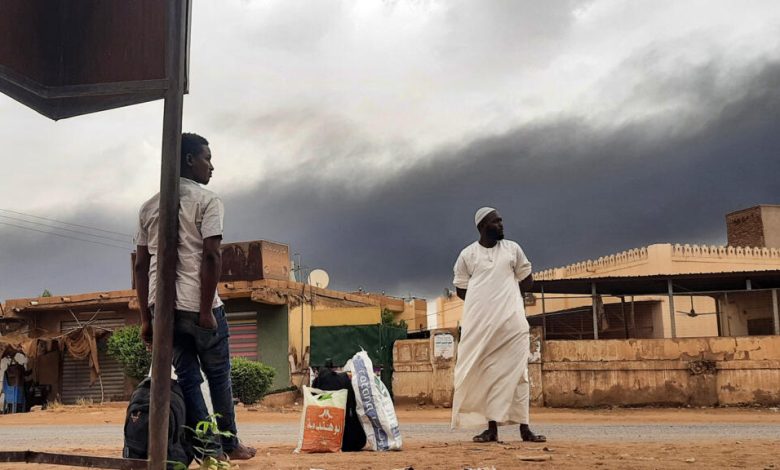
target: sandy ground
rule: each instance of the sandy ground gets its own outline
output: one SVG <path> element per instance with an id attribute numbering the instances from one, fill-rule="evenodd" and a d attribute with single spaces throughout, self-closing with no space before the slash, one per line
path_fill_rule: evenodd
<path id="1" fill-rule="evenodd" d="M 620 423 L 624 424 L 641 423 L 669 423 L 684 424 L 707 423 L 780 423 L 780 408 L 611 408 L 583 410 L 579 409 L 533 408 L 531 414 L 534 423 Z M 47 410 L 21 414 L 0 415 L 0 427 L 18 425 L 26 426 L 35 425 L 73 425 L 102 423 L 111 424 L 120 424 L 124 422 L 127 402 L 117 402 L 100 405 L 80 406 L 62 406 Z M 274 424 L 279 423 L 296 423 L 300 416 L 300 405 L 282 408 L 248 407 L 238 405 L 236 409 L 238 423 Z M 400 406 L 395 409 L 400 423 L 450 423 L 450 409 L 427 406 Z"/>
<path id="2" fill-rule="evenodd" d="M 467 434 L 453 434 L 448 431 L 449 409 L 398 407 L 399 422 L 408 429 L 403 451 L 387 453 L 362 452 L 358 453 L 292 455 L 300 409 L 295 407 L 279 410 L 240 408 L 237 421 L 244 429 L 257 431 L 282 429 L 288 436 L 281 436 L 282 444 L 258 437 L 246 439 L 260 450 L 254 460 L 239 463 L 240 469 L 434 469 L 595 468 L 614 469 L 719 468 L 780 469 L 780 450 L 775 436 L 780 437 L 780 413 L 775 409 L 625 409 L 585 410 L 533 409 L 532 416 L 536 427 L 550 434 L 548 444 L 526 444 L 519 441 L 516 428 L 502 428 L 504 442 L 497 444 L 477 444 L 469 442 Z M 65 434 L 78 428 L 103 427 L 112 429 L 124 421 L 125 402 L 110 405 L 87 407 L 64 407 L 35 413 L 0 416 L 0 450 L 15 450 L 2 445 L 2 437 L 29 433 L 42 435 L 53 430 Z M 63 445 L 63 439 L 49 438 L 38 442 L 33 450 L 116 456 L 120 450 L 116 445 L 92 446 L 88 430 L 84 435 L 70 436 L 74 444 Z M 46 465 L 0 464 L 0 470 L 20 469 L 61 469 L 67 467 Z M 525 457 L 550 459 L 540 462 L 524 462 Z M 640 434 L 621 431 L 630 429 L 643 429 Z"/>

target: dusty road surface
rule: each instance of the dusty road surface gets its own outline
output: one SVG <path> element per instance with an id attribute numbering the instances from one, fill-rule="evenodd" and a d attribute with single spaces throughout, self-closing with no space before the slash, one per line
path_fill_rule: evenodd
<path id="1" fill-rule="evenodd" d="M 298 430 L 299 409 L 249 409 L 241 407 L 238 411 L 239 433 L 244 441 L 259 448 L 258 456 L 253 460 L 239 463 L 241 469 L 434 469 L 592 468 L 596 469 L 739 468 L 780 470 L 780 412 L 776 409 L 649 409 L 571 410 L 536 409 L 532 411 L 535 431 L 549 435 L 548 444 L 527 444 L 520 442 L 516 427 L 501 428 L 501 444 L 476 444 L 469 441 L 474 431 L 449 431 L 449 409 L 400 407 L 398 413 L 404 439 L 404 451 L 388 453 L 361 452 L 357 453 L 292 455 Z M 126 404 L 118 403 L 104 406 L 60 407 L 56 409 L 26 414 L 0 416 L 0 450 L 23 450 L 58 451 L 91 455 L 119 455 L 122 443 L 121 429 Z M 62 466 L 0 464 L 0 470 L 20 469 L 66 469 Z M 547 459 L 540 462 L 526 462 L 525 458 Z"/>

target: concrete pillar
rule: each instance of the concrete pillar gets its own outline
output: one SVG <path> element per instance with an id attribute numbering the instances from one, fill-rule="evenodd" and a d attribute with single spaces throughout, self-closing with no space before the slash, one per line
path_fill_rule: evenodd
<path id="1" fill-rule="evenodd" d="M 671 337 L 676 339 L 676 324 L 675 317 L 676 315 L 674 303 L 673 286 L 672 280 L 668 278 L 667 282 L 668 288 L 668 294 L 670 315 Z"/>
<path id="2" fill-rule="evenodd" d="M 780 335 L 780 315 L 778 309 L 778 300 L 777 289 L 772 289 L 773 314 L 773 318 L 774 334 L 776 335 Z"/>
<path id="3" fill-rule="evenodd" d="M 597 298 L 597 294 L 596 283 L 592 281 L 592 307 L 593 327 L 593 331 L 594 339 L 598 340 L 598 313 Z"/>
<path id="4" fill-rule="evenodd" d="M 542 284 L 541 289 L 541 294 L 542 316 L 542 329 L 543 327 L 542 339 L 545 340 L 547 339 L 546 323 L 546 313 L 545 298 L 544 287 Z"/>

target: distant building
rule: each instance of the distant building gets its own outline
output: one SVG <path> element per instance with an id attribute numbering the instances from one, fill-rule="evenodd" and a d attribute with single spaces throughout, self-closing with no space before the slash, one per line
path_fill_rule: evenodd
<path id="1" fill-rule="evenodd" d="M 362 324 L 380 322 L 378 312 L 385 309 L 393 313 L 397 320 L 406 319 L 410 330 L 421 323 L 425 329 L 425 300 L 408 302 L 403 299 L 378 294 L 350 293 L 321 288 L 290 280 L 290 267 L 286 245 L 259 241 L 224 245 L 222 279 L 218 285 L 218 292 L 224 302 L 229 325 L 231 356 L 239 356 L 261 361 L 275 368 L 276 374 L 272 388 L 282 388 L 299 383 L 308 377 L 309 328 L 312 324 L 312 312 L 316 312 L 316 322 L 328 322 L 329 317 L 339 316 L 339 324 Z M 26 335 L 32 338 L 56 337 L 87 324 L 99 329 L 114 330 L 123 326 L 139 323 L 140 317 L 135 289 L 7 300 L 3 309 L 5 318 L 14 318 L 26 322 Z M 79 360 L 56 348 L 43 351 L 32 360 L 33 380 L 43 385 L 51 386 L 51 399 L 58 399 L 64 403 L 72 403 L 82 397 L 97 400 L 126 399 L 134 384 L 124 376 L 118 363 L 108 356 L 103 345 L 105 337 L 97 343 L 97 355 L 101 371 L 100 380 L 91 384 L 88 360 Z"/>
<path id="2" fill-rule="evenodd" d="M 726 215 L 729 246 L 713 246 L 656 244 L 535 273 L 536 288 L 526 296 L 526 310 L 531 326 L 542 326 L 548 339 L 668 338 L 681 337 L 764 335 L 776 333 L 776 291 L 768 288 L 780 274 L 780 206 L 761 205 Z M 435 300 L 437 321 L 440 327 L 457 327 L 462 314 L 462 302 L 449 290 L 444 296 Z M 647 292 L 651 283 L 655 285 L 652 295 L 592 295 L 587 281 L 597 284 L 611 283 L 612 288 L 629 292 Z M 579 294 L 553 294 L 540 292 L 547 282 L 565 290 L 567 284 Z M 674 290 L 674 296 L 661 294 L 667 289 L 656 287 L 668 278 Z M 734 246 L 730 243 L 750 243 L 750 246 Z M 670 312 L 673 298 L 674 312 Z"/>

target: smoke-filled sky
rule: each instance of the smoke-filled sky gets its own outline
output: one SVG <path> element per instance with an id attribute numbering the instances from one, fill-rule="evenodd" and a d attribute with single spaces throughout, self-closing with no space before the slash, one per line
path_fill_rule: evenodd
<path id="1" fill-rule="evenodd" d="M 507 237 L 520 242 L 537 270 L 653 243 L 725 243 L 725 213 L 761 203 L 780 203 L 780 5 L 775 1 L 630 1 L 408 0 L 296 1 L 225 0 L 193 5 L 190 94 L 185 98 L 184 129 L 202 134 L 210 141 L 216 170 L 209 188 L 222 195 L 226 206 L 226 241 L 269 239 L 288 243 L 309 267 L 328 270 L 333 288 L 369 290 L 433 298 L 451 283 L 452 266 L 459 251 L 476 237 L 472 214 L 479 206 L 492 205 L 503 213 Z M 128 288 L 130 281 L 130 253 L 138 206 L 155 192 L 159 184 L 162 102 L 157 102 L 53 122 L 0 95 L 0 136 L 5 174 L 0 185 L 0 299 L 39 295 L 45 288 L 56 294 Z M 83 226 L 56 225 L 50 218 Z"/>

